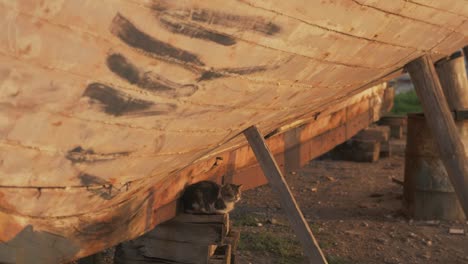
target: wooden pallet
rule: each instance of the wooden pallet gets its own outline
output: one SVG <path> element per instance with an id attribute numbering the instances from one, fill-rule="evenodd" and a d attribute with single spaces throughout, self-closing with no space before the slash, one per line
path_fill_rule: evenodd
<path id="1" fill-rule="evenodd" d="M 389 126 L 390 128 L 390 134 L 391 138 L 400 139 L 402 139 L 406 133 L 407 120 L 407 116 L 383 116 L 378 122 L 379 125 L 385 126 Z"/>
<path id="2" fill-rule="evenodd" d="M 229 214 L 219 215 L 201 215 L 181 214 L 175 218 L 158 226 L 153 230 L 134 240 L 122 243 L 117 247 L 115 257 L 115 264 L 146 263 L 156 263 L 177 264 L 181 263 L 208 264 L 228 264 L 235 263 L 233 256 L 237 248 L 237 244 L 240 236 L 238 232 L 230 230 L 229 219 Z"/>
<path id="3" fill-rule="evenodd" d="M 389 141 L 390 139 L 391 131 L 391 127 L 389 126 L 373 126 L 362 130 L 355 136 L 352 138 L 355 140 L 367 140 L 376 141 L 380 142 L 380 149 L 379 158 L 386 157 L 390 157 L 391 155 L 391 146 Z"/>
<path id="4" fill-rule="evenodd" d="M 390 139 L 391 129 L 389 126 L 373 126 L 362 130 L 349 140 L 333 149 L 328 155 L 331 158 L 337 160 L 344 160 L 360 162 L 374 162 L 383 157 L 390 157 L 392 152 L 389 140 Z"/>

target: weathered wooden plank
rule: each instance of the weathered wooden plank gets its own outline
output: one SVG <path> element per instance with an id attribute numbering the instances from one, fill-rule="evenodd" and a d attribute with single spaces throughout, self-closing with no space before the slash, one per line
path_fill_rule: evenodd
<path id="1" fill-rule="evenodd" d="M 223 225 L 226 229 L 225 233 L 227 234 L 229 231 L 230 220 L 229 219 L 229 214 L 209 215 L 184 214 L 180 214 L 173 218 L 172 221 L 180 223 L 190 223 L 194 224 L 203 223 L 212 223 L 219 224 Z"/>
<path id="2" fill-rule="evenodd" d="M 91 254 L 114 245 L 127 238 L 129 227 L 138 233 L 144 232 L 147 211 L 139 209 L 147 207 L 146 193 L 137 193 L 132 199 L 117 206 L 101 210 L 89 215 L 72 216 L 55 221 L 50 218 L 34 218 L 1 212 L 0 217 L 1 226 L 9 226 L 8 230 L 2 228 L 0 232 L 3 241 L 8 243 L 0 243 L 0 254 L 2 262 L 11 263 L 38 263 L 43 264 L 56 263 Z"/>
<path id="3" fill-rule="evenodd" d="M 393 150 L 392 150 L 393 148 L 390 140 L 385 142 L 381 142 L 380 147 L 380 155 L 378 155 L 382 158 L 387 158 L 392 156 Z"/>
<path id="4" fill-rule="evenodd" d="M 171 124 L 170 128 L 163 130 L 155 128 L 150 129 L 127 126 L 121 126 L 117 124 L 97 122 L 66 117 L 59 114 L 52 114 L 45 112 L 23 113 L 14 117 L 9 115 L 12 108 L 5 108 L 6 111 L 0 114 L 0 118 L 5 117 L 7 122 L 0 133 L 2 137 L 0 144 L 6 147 L 33 149 L 41 152 L 61 155 L 75 163 L 88 163 L 116 159 L 131 156 L 139 157 L 161 155 L 181 154 L 209 149 L 225 141 L 231 131 L 224 129 L 209 128 L 190 129 L 189 125 L 194 123 L 187 124 L 183 127 L 176 124 Z M 239 119 L 254 116 L 253 112 L 246 114 L 239 112 L 236 117 L 228 113 L 225 115 L 233 117 L 233 128 L 244 122 Z M 176 140 L 182 136 L 188 141 L 193 141 L 191 145 L 187 146 L 186 141 Z M 209 119 L 209 115 L 200 115 L 201 120 Z M 168 127 L 170 121 L 160 123 Z M 27 132 L 32 129 L 36 132 L 32 135 Z M 188 116 L 182 120 L 189 120 Z"/>
<path id="5" fill-rule="evenodd" d="M 331 119 L 326 116 L 320 117 L 312 126 L 308 126 L 304 127 L 305 130 L 301 133 L 302 137 L 301 141 L 307 140 L 307 138 L 303 136 L 308 135 L 309 138 L 314 137 L 317 133 L 321 133 L 334 126 L 337 126 L 334 124 L 340 124 L 344 115 L 340 115 L 334 114 L 335 117 Z M 31 193 L 30 197 L 35 197 L 39 194 L 36 190 L 26 191 Z M 42 189 L 42 194 L 45 194 L 41 198 L 47 197 L 48 191 L 47 189 Z M 243 165 L 240 159 L 237 163 L 240 169 Z M 21 193 L 20 197 L 27 197 L 29 196 Z M 253 160 L 253 155 L 245 161 Z M 41 204 L 49 204 L 42 200 L 41 200 Z M 281 146 L 277 144 L 273 144 L 276 148 Z M 353 115 L 350 111 L 349 115 L 350 119 Z M 243 154 L 239 157 L 249 157 Z M 326 114 L 327 110 L 322 113 Z M 119 189 L 118 185 L 115 189 Z M 13 195 L 12 198 L 13 200 L 15 195 Z M 302 160 L 306 161 L 307 158 Z M 364 93 L 368 95 L 368 92 Z M 358 124 L 361 122 L 355 122 Z M 29 204 L 27 203 L 21 203 L 24 204 Z M 349 100 L 354 100 L 353 98 Z M 359 107 L 355 109 L 360 109 Z M 282 151 L 280 147 L 279 150 Z M 358 98 L 360 97 L 355 97 Z M 70 198 L 73 199 L 75 198 Z"/>
<path id="6" fill-rule="evenodd" d="M 373 122 L 377 121 L 381 117 L 371 115 L 369 109 L 363 110 L 362 105 L 369 105 L 357 100 L 351 100 L 353 104 L 343 104 L 344 109 L 331 113 L 327 110 L 323 111 L 317 119 L 306 124 L 292 129 L 300 132 L 300 139 L 296 144 L 292 149 L 283 149 L 284 145 L 280 139 L 283 134 L 278 135 L 267 140 L 267 144 L 275 155 L 275 159 L 282 170 L 286 160 L 285 156 L 298 152 L 300 165 L 301 167 L 311 160 L 323 154 L 349 139 L 359 131 L 367 127 Z M 234 183 L 243 183 L 245 188 L 249 188 L 268 183 L 258 164 L 255 164 L 255 160 L 252 152 L 245 146 L 236 150 L 235 159 L 235 166 L 230 177 Z M 365 96 L 364 101 L 368 100 L 373 101 L 372 96 L 368 94 L 369 97 Z M 289 146 L 295 145 L 293 142 Z"/>
<path id="7" fill-rule="evenodd" d="M 207 245 L 218 244 L 222 244 L 226 233 L 224 228 L 222 224 L 201 224 L 175 223 L 171 221 L 168 223 L 164 223 L 156 227 L 156 228 L 145 235 L 146 236 L 152 239 L 165 240 L 175 241 L 194 244 Z"/>
<path id="8" fill-rule="evenodd" d="M 116 263 L 133 263 L 137 261 L 144 263 L 152 263 L 153 260 L 157 260 L 178 263 L 209 263 L 210 259 L 230 261 L 230 244 L 228 251 L 224 250 L 218 250 L 216 245 L 225 245 L 224 240 L 228 232 L 229 222 L 229 215 L 201 215 L 181 214 L 169 221 L 161 224 L 154 229 L 140 237 L 131 241 L 122 243 L 117 249 L 116 256 Z M 216 252 L 218 256 L 214 257 Z M 225 255 L 220 253 L 226 253 Z"/>
<path id="9" fill-rule="evenodd" d="M 365 140 L 373 140 L 383 142 L 383 141 L 387 141 L 389 140 L 390 132 L 390 128 L 387 126 L 372 126 L 374 127 L 369 127 L 365 129 L 360 131 L 355 137 L 354 135 L 354 139 Z"/>
<path id="10" fill-rule="evenodd" d="M 304 217 L 291 192 L 279 168 L 257 128 L 253 126 L 244 131 L 244 133 L 265 175 L 268 179 L 268 182 L 276 193 L 285 212 L 292 226 L 304 249 L 304 253 L 308 256 L 310 263 L 327 263 L 327 262 Z"/>
<path id="11" fill-rule="evenodd" d="M 468 166 L 465 151 L 454 121 L 445 98 L 439 81 L 435 69 L 429 56 L 426 55 L 408 64 L 406 67 L 410 75 L 415 86 L 416 91 L 423 107 L 429 129 L 430 128 L 436 142 L 436 145 L 457 195 L 466 215 L 468 215 Z"/>
<path id="12" fill-rule="evenodd" d="M 426 4 L 420 4 L 416 2 L 400 0 L 388 2 L 389 1 L 367 0 L 358 0 L 360 3 L 396 14 L 409 18 L 427 22 L 436 25 L 445 27 L 452 30 L 458 30 L 458 27 L 463 23 L 466 18 L 466 14 L 464 15 L 457 14 L 450 11 L 451 7 L 449 8 L 443 9 L 435 7 L 432 7 Z M 456 4 L 453 1 L 452 4 Z"/>
<path id="13" fill-rule="evenodd" d="M 468 108 L 468 82 L 466 70 L 465 65 L 465 60 L 461 52 L 457 52 L 448 58 L 443 59 L 436 62 L 435 66 L 440 82 L 441 86 L 449 107 L 451 111 L 464 109 Z"/>
<path id="14" fill-rule="evenodd" d="M 10 175 L 13 177 L 2 177 L 0 181 L 1 185 L 7 187 L 32 187 L 43 188 L 87 186 L 120 185 L 150 176 L 156 177 L 167 174 L 176 167 L 182 167 L 186 164 L 192 162 L 197 158 L 194 154 L 168 155 L 152 155 L 140 157 L 137 155 L 99 162 L 83 163 L 74 164 L 66 158 L 66 154 L 61 155 L 46 153 L 33 149 L 21 148 L 17 148 L 13 146 L 1 146 L 0 157 L 5 161 L 0 167 L 0 172 L 5 175 Z M 172 162 L 172 166 L 163 167 L 159 164 L 166 164 Z"/>
<path id="15" fill-rule="evenodd" d="M 237 259 L 236 260 L 237 252 L 237 248 L 239 244 L 240 240 L 240 231 L 235 230 L 231 230 L 225 240 L 226 244 L 230 245 L 231 252 L 230 257 L 231 264 L 237 264 L 239 263 Z"/>
<path id="16" fill-rule="evenodd" d="M 210 246 L 176 242 L 172 241 L 154 240 L 149 240 L 142 237 L 136 240 L 122 243 L 123 244 L 116 248 L 116 264 L 147 263 L 153 263 L 153 260 L 157 261 L 173 263 L 187 263 L 191 264 L 202 263 L 207 263 L 213 254 L 216 247 L 210 247 Z"/>
<path id="17" fill-rule="evenodd" d="M 378 122 L 379 125 L 385 126 L 389 126 L 390 128 L 390 137 L 393 138 L 400 139 L 403 137 L 405 129 L 407 125 L 407 117 L 405 116 L 383 116 Z"/>
<path id="18" fill-rule="evenodd" d="M 169 221 L 158 226 L 146 234 L 144 236 L 151 239 L 175 241 L 179 242 L 196 244 L 211 245 L 215 244 L 219 245 L 223 244 L 226 236 L 229 232 L 229 214 L 217 215 L 204 215 L 180 214 Z"/>
<path id="19" fill-rule="evenodd" d="M 144 180 L 132 182 L 125 191 L 117 195 L 111 200 L 105 200 L 85 189 L 63 188 L 52 189 L 42 188 L 40 192 L 35 188 L 30 189 L 0 188 L 1 196 L 5 199 L 0 199 L 1 211 L 9 214 L 0 213 L 0 225 L 12 227 L 8 229 L 0 229 L 0 237 L 3 241 L 18 240 L 14 238 L 29 224 L 43 232 L 69 238 L 80 251 L 61 254 L 52 253 L 55 258 L 59 257 L 68 260 L 95 252 L 140 235 L 154 226 L 175 216 L 177 207 L 173 201 L 178 197 L 186 185 L 201 180 L 210 179 L 221 182 L 221 176 L 227 172 L 227 166 L 235 167 L 238 171 L 234 180 L 240 179 L 239 183 L 249 183 L 252 179 L 259 178 L 256 174 L 249 174 L 248 178 L 236 178 L 245 171 L 239 170 L 243 166 L 247 169 L 254 162 L 254 158 L 248 149 L 239 149 L 238 158 L 231 161 L 228 153 L 240 145 L 234 145 L 229 148 L 220 148 L 224 153 L 214 152 L 201 160 L 160 182 L 158 178 L 148 178 Z M 301 162 L 306 162 L 322 151 L 328 150 L 320 143 L 326 141 L 327 148 L 346 140 L 345 132 L 346 116 L 352 121 L 359 112 L 361 117 L 356 119 L 354 127 L 360 124 L 364 128 L 377 117 L 369 114 L 369 109 L 365 110 L 362 106 L 372 104 L 363 104 L 361 100 L 369 100 L 379 102 L 384 90 L 384 86 L 379 86 L 344 99 L 334 107 L 328 106 L 318 109 L 321 113 L 315 122 L 314 115 L 302 117 L 301 123 L 311 122 L 300 131 L 302 140 L 314 138 L 301 149 Z M 275 138 L 282 134 L 271 137 L 277 142 L 271 147 L 279 152 L 285 151 L 278 146 L 285 146 Z M 14 248 L 0 244 L 0 251 L 5 250 L 16 254 Z M 348 112 L 336 109 L 345 109 L 354 104 L 361 105 Z M 327 133 L 331 128 L 339 126 L 338 130 Z M 337 139 L 327 140 L 325 133 Z M 29 256 L 34 259 L 39 256 L 33 252 Z M 17 213 L 12 213 L 11 208 L 17 209 Z M 324 135 L 317 137 L 317 131 Z M 260 185 L 266 182 L 255 182 Z M 44 263 L 54 263 L 54 261 L 48 261 Z M 243 145 L 244 140 L 238 142 Z M 92 199 L 86 195 L 93 195 Z M 37 215 L 42 217 L 28 217 Z M 7 257 L 14 258 L 13 254 Z M 233 166 L 231 162 L 238 163 Z M 68 205 L 74 204 L 73 208 Z"/>
<path id="20" fill-rule="evenodd" d="M 239 245 L 240 237 L 240 231 L 235 230 L 231 230 L 228 235 L 225 239 L 225 243 L 230 245 L 231 247 L 231 253 L 234 254 L 236 253 L 238 245 Z"/>
<path id="21" fill-rule="evenodd" d="M 107 121 L 108 117 L 122 117 L 130 115 L 139 119 L 131 119 L 133 125 L 145 125 L 139 120 L 159 117 L 158 120 L 168 120 L 173 113 L 184 112 L 192 108 L 199 109 L 197 105 L 202 103 L 207 106 L 218 106 L 217 110 L 226 108 L 252 101 L 242 95 L 255 94 L 260 97 L 263 89 L 264 102 L 269 102 L 274 96 L 265 93 L 277 87 L 277 81 L 262 81 L 254 82 L 232 77 L 229 82 L 225 83 L 225 77 L 203 82 L 203 90 L 197 80 L 200 76 L 189 71 L 178 73 L 176 66 L 137 54 L 133 54 L 131 49 L 125 52 L 121 51 L 130 60 L 138 64 L 139 70 L 135 68 L 135 74 L 139 74 L 144 78 L 151 78 L 156 80 L 152 83 L 145 83 L 150 87 L 157 87 L 153 89 L 132 84 L 135 81 L 124 79 L 110 70 L 104 54 L 100 56 L 96 54 L 92 58 L 77 60 L 75 53 L 69 54 L 47 53 L 34 60 L 8 56 L 3 56 L 0 66 L 1 85 L 9 88 L 0 90 L 0 95 L 15 105 L 27 105 L 28 109 L 22 111 L 44 109 L 69 114 L 78 115 L 83 118 L 103 119 Z M 232 97 L 223 104 L 213 101 L 209 102 L 204 98 L 209 95 L 217 97 Z M 191 85 L 196 85 L 196 93 L 188 94 L 179 94 L 187 89 Z M 180 103 L 177 98 L 187 100 L 188 97 L 196 105 L 187 106 Z M 127 112 L 116 106 L 116 103 L 133 106 Z M 78 69 L 70 69 L 63 66 L 66 62 L 76 64 Z M 99 94 L 104 94 L 115 99 L 114 101 L 103 101 Z M 82 39 L 76 41 L 75 46 L 82 46 Z M 91 99 L 96 101 L 93 105 L 86 107 Z M 120 123 L 128 123 L 128 119 L 120 118 Z M 215 89 L 221 84 L 229 89 Z M 131 67 L 122 61 L 120 67 Z M 92 75 L 87 69 L 97 68 Z M 125 102 L 125 99 L 133 99 L 131 104 Z M 241 86 L 249 88 L 241 90 L 235 87 Z M 172 83 L 180 81 L 182 87 Z M 105 50 L 98 50 L 93 53 L 103 53 Z M 175 94 L 165 94 L 166 89 Z M 91 51 L 93 47 L 81 47 Z M 4 49 L 8 48 L 8 43 L 4 43 Z M 96 111 L 100 107 L 107 111 Z M 94 116 L 88 110 L 94 110 Z M 294 86 L 303 87 L 296 84 L 289 84 Z M 63 35 L 62 31 L 56 35 Z M 231 86 L 230 82 L 237 83 Z M 309 87 L 305 85 L 302 90 Z"/>
<path id="22" fill-rule="evenodd" d="M 278 0 L 274 1 L 263 1 L 248 1 L 250 5 L 256 6 L 270 10 L 306 21 L 311 24 L 317 25 L 328 28 L 332 30 L 354 35 L 364 38 L 396 45 L 401 44 L 400 39 L 406 39 L 405 46 L 414 47 L 418 49 L 429 49 L 433 47 L 433 43 L 442 40 L 448 35 L 450 31 L 443 27 L 438 27 L 421 22 L 408 19 L 390 14 L 390 13 L 364 6 L 357 1 L 338 1 L 334 2 L 320 3 L 321 9 L 305 8 L 295 8 L 302 2 L 298 0 L 286 3 Z M 350 23 L 348 17 L 365 17 L 368 22 L 363 30 L 361 25 L 362 21 L 355 19 Z M 347 15 L 334 19 L 334 24 L 332 25 L 326 23 L 332 15 L 338 13 Z M 418 27 L 418 31 L 408 30 L 410 25 L 413 27 Z M 416 41 L 419 37 L 425 34 L 427 38 Z M 418 37 L 414 37 L 417 31 Z M 354 29 L 362 29 L 357 31 Z"/>
<path id="23" fill-rule="evenodd" d="M 92 255 L 78 260 L 77 263 L 78 264 L 106 264 L 103 253 L 97 253 Z"/>
<path id="24" fill-rule="evenodd" d="M 231 245 L 228 244 L 217 248 L 214 255 L 208 260 L 207 264 L 230 264 L 234 262 L 231 262 L 232 256 L 232 250 Z"/>
<path id="25" fill-rule="evenodd" d="M 411 2 L 417 3 L 421 5 L 429 6 L 435 8 L 443 10 L 446 10 L 455 14 L 458 14 L 466 17 L 467 16 L 468 8 L 466 5 L 466 3 L 454 0 L 443 1 L 431 0 L 411 0 Z"/>
<path id="26" fill-rule="evenodd" d="M 352 139 L 338 146 L 332 151 L 330 153 L 331 159 L 352 161 L 361 162 L 374 162 L 378 160 L 380 156 L 381 146 L 381 142 L 376 140 L 366 140 Z"/>
<path id="27" fill-rule="evenodd" d="M 92 68 L 100 72 L 98 75 L 114 83 L 123 84 L 119 79 L 114 79 L 106 78 L 105 76 L 111 76 L 102 61 L 106 59 L 101 56 L 91 56 L 94 54 L 104 53 L 102 49 L 108 47 L 115 52 L 109 56 L 117 54 L 125 57 L 130 56 L 130 61 L 137 61 L 131 58 L 137 56 L 127 47 L 122 49 L 123 44 L 109 32 L 109 25 L 116 14 L 118 10 L 106 8 L 109 5 L 102 1 L 103 8 L 99 8 L 99 3 L 95 6 L 89 7 L 91 10 L 84 9 L 92 13 L 96 10 L 102 10 L 101 14 L 95 17 L 96 21 L 93 20 L 93 16 L 88 16 L 89 12 L 82 12 L 84 17 L 80 20 L 75 20 L 80 23 L 75 24 L 66 16 L 60 12 L 52 18 L 48 18 L 42 21 L 49 26 L 40 28 L 36 36 L 41 36 L 48 35 L 49 38 L 63 36 L 70 36 L 66 39 L 70 42 L 70 46 L 75 46 L 85 45 L 90 52 L 87 56 L 82 58 L 80 63 L 70 63 L 66 69 L 63 69 L 63 60 L 72 61 L 76 61 L 76 54 L 72 54 L 64 51 L 63 54 L 45 53 L 39 47 L 33 50 L 38 52 L 33 56 L 38 58 L 33 62 L 48 62 L 49 67 L 57 68 L 78 73 L 81 75 L 89 75 L 89 69 Z M 248 41 L 236 43 L 236 53 L 242 52 L 246 55 L 239 54 L 238 56 L 243 57 L 242 63 L 246 65 L 239 65 L 240 62 L 236 61 L 235 63 L 239 70 L 232 71 L 241 73 L 236 75 L 251 74 L 251 72 L 264 72 L 265 64 L 270 66 L 266 68 L 276 68 L 271 66 L 278 65 L 282 65 L 282 68 L 286 69 L 291 65 L 298 65 L 300 60 L 303 70 L 315 71 L 319 75 L 328 74 L 337 70 L 344 73 L 356 70 L 356 74 L 351 74 L 343 75 L 343 78 L 353 77 L 351 78 L 361 77 L 360 84 L 371 75 L 376 75 L 377 71 L 372 67 L 358 70 L 353 67 L 342 65 L 337 65 L 331 64 L 324 69 L 323 73 L 317 72 L 317 69 L 321 69 L 322 60 L 317 61 L 315 66 L 312 65 L 309 58 L 294 55 L 294 53 L 283 51 L 276 49 L 266 48 L 262 46 L 252 44 Z M 157 36 L 165 41 L 175 42 L 179 48 L 190 51 L 192 53 L 203 51 L 206 46 L 206 41 L 198 41 L 195 39 L 177 35 L 170 32 L 161 27 L 152 13 L 155 11 L 148 8 L 144 8 L 130 4 L 121 3 L 122 10 L 125 10 L 125 14 L 131 12 L 140 14 L 136 17 L 131 17 L 131 21 L 138 25 L 144 25 L 152 22 L 154 26 L 145 28 L 145 31 L 152 36 Z M 200 61 L 203 57 L 203 61 L 212 60 L 212 61 L 204 63 L 214 68 L 225 68 L 232 64 L 232 60 L 219 60 L 220 57 L 229 57 L 230 47 L 217 45 L 209 49 L 211 54 L 214 52 L 221 56 L 206 56 L 200 55 Z M 79 33 L 87 35 L 94 40 L 92 43 L 101 43 L 97 46 L 102 50 L 96 50 L 96 47 L 87 47 L 91 45 L 76 37 L 73 31 L 81 27 L 83 22 L 94 23 L 100 27 L 93 26 L 89 29 L 79 31 Z M 279 71 L 271 71 L 268 75 L 272 78 L 282 75 L 283 79 L 291 76 L 292 71 Z M 225 3 L 215 8 L 233 12 L 240 6 L 235 2 L 231 3 L 236 7 L 228 9 Z M 15 19 L 20 20 L 29 21 L 25 12 L 31 12 L 23 10 Z M 74 12 L 77 8 L 63 7 L 62 12 L 71 12 L 75 16 L 82 14 Z M 334 77 L 335 83 L 331 82 L 331 79 L 326 78 L 329 84 L 334 84 L 338 81 L 343 85 L 352 81 L 342 79 L 338 80 Z M 24 23 L 17 23 L 19 28 L 25 27 L 21 32 L 28 32 L 28 25 L 25 21 Z M 26 34 L 19 34 L 25 42 L 26 47 L 31 40 Z M 254 13 L 261 12 L 257 10 L 253 11 L 247 7 L 243 7 L 240 11 Z M 47 24 L 51 20 L 62 18 L 63 20 L 56 23 Z M 47 32 L 48 28 L 55 28 L 62 33 L 52 32 Z M 84 64 L 92 63 L 93 67 L 78 67 Z M 89 35 L 89 31 L 95 31 L 97 27 L 100 31 Z M 254 51 L 257 56 L 248 56 L 248 53 Z M 302 76 L 311 76 L 310 71 L 309 73 L 303 72 Z M 333 38 L 329 38 L 328 43 L 329 44 L 336 40 Z M 185 73 L 185 79 L 194 74 Z M 198 67 L 198 72 L 204 72 L 204 69 Z M 170 72 L 165 72 L 169 75 L 159 74 L 162 76 L 171 76 Z M 283 62 L 290 59 L 295 60 L 288 63 Z M 131 81 L 138 86 L 138 80 Z M 319 82 L 315 81 L 312 83 L 319 86 Z M 48 40 L 54 43 L 59 43 L 59 41 Z M 273 61 L 268 61 L 272 59 L 272 54 L 275 54 Z M 294 80 L 288 81 L 294 86 Z M 278 55 L 285 52 L 287 53 L 280 57 Z M 362 48 L 358 46 L 355 50 L 361 50 Z M 171 66 L 164 66 L 162 69 L 169 68 Z M 30 4 L 26 10 L 31 10 Z M 29 59 L 29 54 L 23 59 Z M 113 6 L 120 6 L 113 2 Z M 73 28 L 70 28 L 70 23 L 72 23 Z M 326 47 L 330 45 L 325 44 L 322 46 Z M 138 68 L 143 68 L 144 63 Z M 155 69 L 150 64 L 150 69 Z M 230 72 L 227 68 L 224 72 Z M 251 11 L 244 11 L 245 8 Z M 46 33 L 41 31 L 46 29 Z M 246 49 L 241 47 L 246 45 Z M 363 74 L 366 70 L 368 74 Z M 258 80 L 263 80 L 266 78 L 261 78 Z M 115 46 L 119 47 L 116 51 Z M 313 52 L 319 52 L 314 49 Z M 286 25 L 291 24 L 285 22 Z M 138 58 L 144 57 L 140 55 Z M 298 56 L 298 60 L 294 59 Z M 158 70 L 162 68 L 160 67 L 156 69 Z M 360 70 L 361 74 L 357 74 Z M 191 6 L 187 3 L 185 4 Z"/>
<path id="28" fill-rule="evenodd" d="M 326 60 L 337 58 L 353 61 L 351 53 L 337 49 L 325 43 L 334 43 L 336 39 L 341 39 L 348 46 L 349 50 L 360 51 L 367 48 L 374 50 L 378 53 L 388 54 L 397 48 L 390 46 L 386 46 L 372 41 L 338 33 L 327 30 L 328 24 L 325 28 L 315 27 L 286 16 L 278 16 L 273 13 L 243 5 L 239 5 L 234 1 L 211 1 L 206 3 L 192 2 L 186 2 L 182 4 L 166 1 L 159 1 L 155 5 L 148 4 L 144 6 L 132 3 L 132 1 L 121 1 L 113 2 L 113 8 L 109 9 L 107 0 L 89 6 L 76 6 L 72 3 L 67 3 L 56 8 L 54 16 L 41 12 L 35 12 L 35 16 L 40 16 L 49 21 L 61 24 L 72 24 L 74 29 L 79 28 L 86 32 L 91 32 L 98 36 L 108 34 L 105 21 L 112 19 L 111 15 L 119 11 L 124 15 L 131 13 L 145 14 L 140 18 L 131 18 L 139 22 L 150 23 L 154 20 L 152 24 L 176 36 L 180 35 L 193 38 L 190 42 L 197 46 L 201 43 L 218 45 L 211 45 L 216 52 L 229 48 L 240 43 L 244 39 L 249 42 L 260 42 L 262 46 L 271 47 L 275 49 L 293 51 Z M 26 13 L 30 13 L 34 10 L 43 10 L 42 6 L 30 1 L 18 1 L 17 8 Z M 306 46 L 302 38 L 308 38 L 312 41 L 317 42 L 325 51 L 327 56 L 322 55 L 323 51 Z M 82 18 L 85 14 L 106 9 L 106 13 L 99 16 Z M 192 19 L 186 15 L 193 5 L 198 19 Z M 285 42 L 280 40 L 289 32 L 297 32 L 293 35 L 288 35 L 291 45 L 287 46 Z M 214 13 L 215 21 L 211 23 L 206 23 L 207 18 L 202 16 Z M 71 22 L 66 15 L 73 15 L 81 18 Z M 177 26 L 184 26 L 190 29 L 185 31 L 177 30 Z M 84 9 L 83 15 L 72 11 L 79 8 Z M 381 66 L 381 62 L 373 60 L 372 64 Z M 359 58 L 363 60 L 371 60 L 368 56 Z M 185 47 L 190 48 L 188 43 L 180 43 Z M 402 53 L 407 52 L 404 48 L 400 48 Z M 224 14 L 228 18 L 220 19 Z M 257 23 L 253 29 L 253 20 Z M 223 39 L 230 43 L 222 43 Z M 336 52 L 326 51 L 332 49 Z M 388 61 L 391 56 L 386 56 Z M 245 29 L 239 31 L 239 27 Z"/>

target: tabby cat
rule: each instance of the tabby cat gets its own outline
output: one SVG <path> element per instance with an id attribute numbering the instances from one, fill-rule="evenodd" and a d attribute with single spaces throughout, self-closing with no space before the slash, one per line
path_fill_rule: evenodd
<path id="1" fill-rule="evenodd" d="M 241 194 L 241 189 L 242 185 L 226 184 L 221 186 L 214 182 L 208 181 L 202 181 L 187 187 L 182 196 L 182 200 L 185 212 L 192 214 L 223 214 L 228 213 L 234 209 L 234 204 L 240 200 Z"/>

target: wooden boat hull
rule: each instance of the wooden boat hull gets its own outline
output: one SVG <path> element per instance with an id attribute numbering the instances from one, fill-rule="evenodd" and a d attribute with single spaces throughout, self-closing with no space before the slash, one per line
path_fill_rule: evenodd
<path id="1" fill-rule="evenodd" d="M 430 52 L 436 60 L 468 44 L 468 6 L 465 1 L 398 0 L 390 2 L 373 0 L 307 1 L 246 0 L 238 1 L 157 1 L 149 0 L 81 1 L 51 0 L 43 1 L 21 0 L 2 0 L 0 4 L 0 30 L 5 33 L 0 36 L 0 235 L 0 262 L 15 262 L 20 254 L 12 248 L 22 248 L 31 259 L 43 259 L 43 263 L 80 257 L 139 235 L 174 215 L 174 201 L 186 184 L 211 177 L 218 179 L 228 170 L 251 168 L 254 161 L 240 132 L 254 123 L 267 135 L 281 127 L 292 128 L 308 123 L 308 130 L 296 145 L 328 131 L 336 131 L 336 145 L 351 136 L 355 129 L 375 120 L 383 101 L 384 87 L 372 87 L 400 72 L 406 62 Z M 277 135 L 276 153 L 282 153 L 290 140 Z M 232 172 L 227 180 L 250 182 L 243 176 Z M 301 160 L 315 156 L 310 148 L 302 151 Z M 332 147 L 331 143 L 323 146 L 322 151 Z"/>

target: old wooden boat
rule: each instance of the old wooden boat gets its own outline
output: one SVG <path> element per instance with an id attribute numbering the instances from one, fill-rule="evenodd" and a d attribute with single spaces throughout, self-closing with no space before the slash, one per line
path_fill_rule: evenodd
<path id="1" fill-rule="evenodd" d="M 57 263 L 85 256 L 142 234 L 175 214 L 177 197 L 187 184 L 207 178 L 247 184 L 250 188 L 265 183 L 241 132 L 250 125 L 257 125 L 268 138 L 268 143 L 282 165 L 304 162 L 342 142 L 378 118 L 382 109 L 388 109 L 385 81 L 399 74 L 406 63 L 428 52 L 434 60 L 448 55 L 468 44 L 468 2 L 464 0 L 345 0 L 325 1 L 235 0 L 183 1 L 135 0 L 74 1 L 70 0 L 0 0 L 0 179 L 0 263 Z"/>

